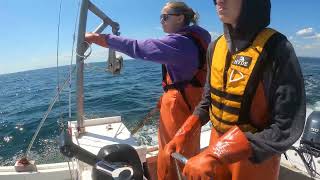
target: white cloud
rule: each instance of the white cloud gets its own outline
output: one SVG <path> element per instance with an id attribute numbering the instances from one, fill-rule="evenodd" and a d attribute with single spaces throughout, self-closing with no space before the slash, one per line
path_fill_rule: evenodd
<path id="1" fill-rule="evenodd" d="M 297 49 L 301 51 L 305 50 L 309 50 L 316 49 L 318 45 L 314 44 L 310 44 L 300 43 L 296 42 L 298 43 L 294 43 L 293 46 Z"/>
<path id="2" fill-rule="evenodd" d="M 320 33 L 316 33 L 316 34 L 312 36 L 304 37 L 307 39 L 315 39 L 320 40 Z"/>
<path id="3" fill-rule="evenodd" d="M 319 47 L 316 45 L 312 44 L 309 44 L 302 46 L 302 49 L 307 49 L 305 50 L 312 49 L 316 49 Z"/>
<path id="4" fill-rule="evenodd" d="M 310 27 L 308 28 L 302 29 L 296 32 L 296 35 L 299 36 L 304 37 L 308 37 L 316 35 L 316 33 L 314 29 Z"/>
<path id="5" fill-rule="evenodd" d="M 320 54 L 319 56 L 318 52 L 320 48 L 320 44 L 319 42 L 307 43 L 309 44 L 305 43 L 297 42 L 298 43 L 294 43 L 293 45 L 296 51 L 297 56 L 310 57 L 320 57 Z"/>
<path id="6" fill-rule="evenodd" d="M 320 33 L 319 33 L 313 28 L 309 27 L 309 28 L 302 29 L 296 32 L 296 35 L 305 39 L 316 39 L 320 40 Z"/>
<path id="7" fill-rule="evenodd" d="M 305 28 L 298 31 L 293 35 L 289 36 L 289 38 L 288 38 L 292 43 L 296 51 L 296 54 L 299 56 L 314 57 L 320 57 L 319 53 L 318 52 L 320 48 L 320 34 L 315 28 L 311 27 L 307 28 Z"/>

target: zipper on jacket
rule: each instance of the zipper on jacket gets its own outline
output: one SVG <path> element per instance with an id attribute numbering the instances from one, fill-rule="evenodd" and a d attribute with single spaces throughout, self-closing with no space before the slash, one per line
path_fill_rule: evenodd
<path id="1" fill-rule="evenodd" d="M 231 61 L 232 57 L 230 52 L 228 51 L 227 53 L 225 67 L 224 66 L 223 81 L 223 91 L 225 91 L 227 83 L 228 77 L 228 71 L 230 67 L 231 63 Z"/>

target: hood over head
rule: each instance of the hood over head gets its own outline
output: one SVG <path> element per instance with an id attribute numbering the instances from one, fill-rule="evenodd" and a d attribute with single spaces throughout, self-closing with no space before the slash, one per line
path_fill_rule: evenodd
<path id="1" fill-rule="evenodd" d="M 241 10 L 240 15 L 234 29 L 230 24 L 224 24 L 224 33 L 227 40 L 230 52 L 232 53 L 243 50 L 249 46 L 259 32 L 270 24 L 270 18 L 271 4 L 270 0 L 242 0 L 242 6 Z"/>

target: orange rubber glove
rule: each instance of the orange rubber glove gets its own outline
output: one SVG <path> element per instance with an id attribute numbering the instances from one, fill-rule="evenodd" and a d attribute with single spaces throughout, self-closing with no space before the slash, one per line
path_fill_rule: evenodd
<path id="1" fill-rule="evenodd" d="M 167 156 L 170 157 L 173 152 L 177 152 L 182 154 L 184 151 L 183 146 L 184 148 L 184 144 L 191 138 L 192 139 L 195 133 L 198 133 L 201 129 L 201 125 L 199 117 L 195 115 L 190 115 L 186 121 L 177 132 L 174 137 L 165 147 L 165 151 Z"/>
<path id="2" fill-rule="evenodd" d="M 224 164 L 230 164 L 244 159 L 248 159 L 251 154 L 251 148 L 250 144 L 245 135 L 236 125 L 228 131 L 222 136 L 218 140 L 217 142 L 208 146 L 209 147 L 196 156 L 190 158 L 185 166 L 183 171 L 183 175 L 190 179 L 195 180 L 199 179 L 204 180 L 209 179 L 214 177 L 215 171 L 215 167 Z"/>
<path id="3" fill-rule="evenodd" d="M 86 33 L 85 36 L 85 41 L 86 41 L 91 44 L 92 43 L 94 43 L 100 46 L 105 47 L 106 47 L 107 49 L 108 45 L 106 41 L 106 36 L 105 34 L 91 33 Z"/>
<path id="4" fill-rule="evenodd" d="M 172 152 L 177 152 L 183 154 L 184 151 L 188 151 L 188 149 L 184 149 L 185 144 L 191 139 L 192 139 L 195 133 L 199 133 L 201 129 L 201 125 L 199 117 L 194 115 L 191 115 L 177 132 L 174 137 L 164 148 L 164 158 L 164 164 L 161 165 L 161 172 L 158 172 L 158 174 L 163 175 L 164 178 L 166 173 L 167 174 L 169 167 L 170 167 L 174 166 L 174 162 L 171 157 Z"/>

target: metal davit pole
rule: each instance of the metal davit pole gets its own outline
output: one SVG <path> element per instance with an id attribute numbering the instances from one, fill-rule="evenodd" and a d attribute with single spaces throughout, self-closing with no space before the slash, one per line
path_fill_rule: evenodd
<path id="1" fill-rule="evenodd" d="M 85 132 L 84 121 L 83 123 L 84 107 L 83 81 L 84 59 L 85 58 L 86 58 L 84 54 L 88 47 L 84 40 L 85 40 L 85 36 L 87 20 L 88 11 L 90 10 L 93 13 L 103 21 L 94 31 L 96 33 L 101 33 L 109 24 L 112 28 L 113 35 L 114 34 L 119 35 L 119 24 L 113 21 L 106 15 L 96 6 L 91 2 L 88 0 L 82 0 L 80 12 L 79 21 L 77 41 L 77 47 L 76 51 L 77 57 L 76 56 L 77 78 L 77 90 L 76 88 L 77 96 L 77 125 L 78 133 L 80 134 L 84 132 Z"/>
<path id="2" fill-rule="evenodd" d="M 84 64 L 83 60 L 84 58 L 84 54 L 87 48 L 86 49 L 86 44 L 84 43 L 85 37 L 87 18 L 88 12 L 88 8 L 89 0 L 82 0 L 79 19 L 78 33 L 77 38 L 77 45 L 76 54 L 77 54 L 76 58 L 77 76 L 77 83 L 76 87 L 77 99 L 77 128 L 79 133 L 83 133 L 85 130 L 84 125 L 83 127 L 84 104 L 83 83 L 83 76 L 84 76 L 83 72 L 84 68 Z"/>

